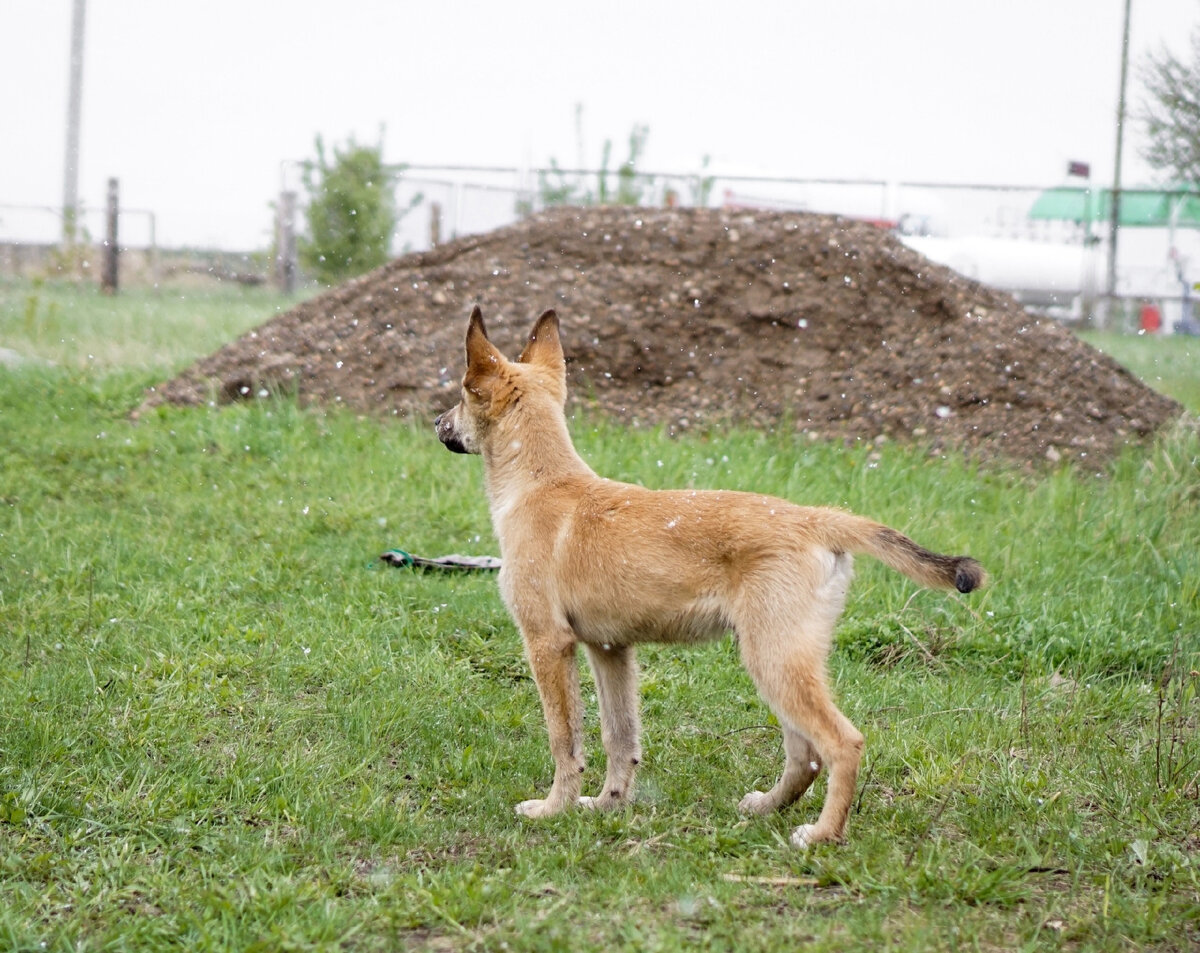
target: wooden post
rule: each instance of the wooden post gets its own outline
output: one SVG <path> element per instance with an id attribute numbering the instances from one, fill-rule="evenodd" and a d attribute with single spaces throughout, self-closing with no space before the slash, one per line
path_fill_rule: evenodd
<path id="1" fill-rule="evenodd" d="M 119 187 L 117 178 L 109 178 L 107 188 L 106 215 L 106 235 L 103 245 L 103 255 L 101 279 L 101 290 L 107 294 L 114 295 L 118 292 L 119 278 L 119 257 L 118 234 L 119 204 Z"/>
<path id="2" fill-rule="evenodd" d="M 286 190 L 281 192 L 277 209 L 276 232 L 276 278 L 279 289 L 284 294 L 290 295 L 295 291 L 297 267 L 297 249 L 295 235 L 295 222 L 296 192 Z"/>
<path id="3" fill-rule="evenodd" d="M 440 244 L 441 220 L 441 204 L 437 202 L 433 202 L 430 206 L 430 243 L 431 247 L 435 247 Z"/>
<path id="4" fill-rule="evenodd" d="M 156 291 L 159 285 L 159 267 L 156 231 L 156 215 L 153 211 L 148 213 L 149 231 L 149 239 L 148 262 L 152 285 Z"/>

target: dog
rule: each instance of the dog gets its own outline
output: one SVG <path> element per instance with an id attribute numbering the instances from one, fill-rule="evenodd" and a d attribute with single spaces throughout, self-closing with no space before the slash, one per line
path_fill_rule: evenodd
<path id="1" fill-rule="evenodd" d="M 791 838 L 796 847 L 843 840 L 865 738 L 835 706 L 827 684 L 826 662 L 852 574 L 852 553 L 867 553 L 923 585 L 969 592 L 983 585 L 987 575 L 976 559 L 931 553 L 894 529 L 839 509 L 804 507 L 765 495 L 719 490 L 653 490 L 600 477 L 577 455 L 565 418 L 566 374 L 558 317 L 551 309 L 538 318 L 519 358 L 511 363 L 491 344 L 478 306 L 469 319 L 460 402 L 434 420 L 437 437 L 451 452 L 481 454 L 491 517 L 501 553 L 500 592 L 519 629 L 542 704 L 554 763 L 553 781 L 545 798 L 521 801 L 516 813 L 535 819 L 578 806 L 609 810 L 631 802 L 641 751 L 635 644 L 645 642 L 692 643 L 734 633 L 743 663 L 782 727 L 786 766 L 769 792 L 750 791 L 739 804 L 743 813 L 765 814 L 797 801 L 825 766 L 829 773 L 826 798 L 815 823 L 798 826 Z M 576 649 L 582 643 L 595 679 L 607 765 L 604 786 L 596 797 L 582 797 L 582 709 Z"/>

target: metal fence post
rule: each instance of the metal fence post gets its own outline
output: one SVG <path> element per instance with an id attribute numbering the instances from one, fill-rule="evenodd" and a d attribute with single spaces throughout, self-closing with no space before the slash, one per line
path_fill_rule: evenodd
<path id="1" fill-rule="evenodd" d="M 430 203 L 430 241 L 431 247 L 435 247 L 441 243 L 441 204 L 437 202 Z"/>
<path id="2" fill-rule="evenodd" d="M 296 283 L 297 263 L 297 250 L 295 234 L 296 191 L 281 191 L 277 209 L 276 232 L 276 280 L 281 293 L 289 295 L 294 292 Z"/>

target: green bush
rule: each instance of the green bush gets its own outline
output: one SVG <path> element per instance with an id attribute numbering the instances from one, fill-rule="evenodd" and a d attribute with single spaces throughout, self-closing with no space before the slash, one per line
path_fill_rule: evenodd
<path id="1" fill-rule="evenodd" d="M 406 210 L 397 211 L 393 189 L 399 172 L 383 163 L 381 146 L 361 146 L 352 137 L 343 148 L 334 147 L 331 161 L 321 137 L 315 140 L 316 158 L 304 165 L 303 183 L 309 197 L 307 209 L 308 233 L 298 241 L 301 265 L 322 282 L 335 283 L 373 269 L 389 260 L 392 236 L 403 215 L 422 200 L 418 195 Z"/>

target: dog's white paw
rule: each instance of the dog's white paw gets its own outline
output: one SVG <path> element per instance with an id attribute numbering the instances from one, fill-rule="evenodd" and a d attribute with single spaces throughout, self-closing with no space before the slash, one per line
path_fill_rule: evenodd
<path id="1" fill-rule="evenodd" d="M 759 791 L 751 791 L 745 795 L 738 805 L 739 813 L 763 815 L 774 811 L 774 805 L 768 793 Z"/>
<path id="2" fill-rule="evenodd" d="M 813 844 L 817 842 L 813 837 L 816 826 L 812 824 L 807 824 L 799 826 L 795 829 L 791 836 L 791 843 L 796 847 L 802 849 L 807 849 Z"/>
<path id="3" fill-rule="evenodd" d="M 551 816 L 560 812 L 561 808 L 544 799 L 531 799 L 517 803 L 515 810 L 518 815 L 533 819 Z"/>
<path id="4" fill-rule="evenodd" d="M 582 809 L 605 812 L 617 810 L 622 808 L 629 803 L 628 799 L 609 796 L 610 795 L 603 794 L 597 797 L 587 796 L 580 796 L 577 802 Z"/>

